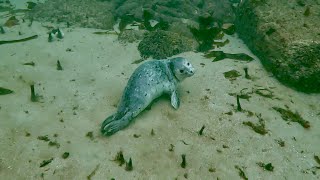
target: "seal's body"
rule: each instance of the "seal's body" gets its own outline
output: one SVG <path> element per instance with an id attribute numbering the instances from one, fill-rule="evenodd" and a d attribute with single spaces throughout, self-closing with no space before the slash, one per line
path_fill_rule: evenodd
<path id="1" fill-rule="evenodd" d="M 153 100 L 164 94 L 169 94 L 171 97 L 171 104 L 176 110 L 179 106 L 179 99 L 177 95 L 177 87 L 178 83 L 194 74 L 194 69 L 190 63 L 184 58 L 179 57 L 167 60 L 154 60 L 146 62 L 139 66 L 134 72 L 130 78 L 124 91 L 118 109 L 116 113 L 108 117 L 102 124 L 101 131 L 104 135 L 109 136 L 124 128 L 142 111 L 147 107 L 148 107 Z"/>

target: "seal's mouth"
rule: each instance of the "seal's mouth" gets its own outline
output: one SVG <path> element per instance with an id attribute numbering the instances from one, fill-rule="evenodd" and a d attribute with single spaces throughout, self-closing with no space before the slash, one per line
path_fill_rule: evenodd
<path id="1" fill-rule="evenodd" d="M 190 77 L 194 75 L 195 71 L 195 70 L 192 66 L 190 69 L 189 67 L 188 76 L 189 77 Z"/>

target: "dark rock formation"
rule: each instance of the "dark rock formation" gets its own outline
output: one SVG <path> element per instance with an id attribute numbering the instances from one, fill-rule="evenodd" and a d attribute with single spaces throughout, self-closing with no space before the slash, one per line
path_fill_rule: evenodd
<path id="1" fill-rule="evenodd" d="M 285 84 L 303 92 L 314 93 L 320 93 L 320 28 L 319 24 L 320 20 L 320 0 L 244 0 L 239 6 L 236 17 L 236 28 L 240 36 L 261 60 L 265 67 L 275 75 L 275 77 Z"/>

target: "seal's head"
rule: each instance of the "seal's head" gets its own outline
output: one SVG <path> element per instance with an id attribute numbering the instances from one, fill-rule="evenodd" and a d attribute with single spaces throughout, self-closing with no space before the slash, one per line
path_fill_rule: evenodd
<path id="1" fill-rule="evenodd" d="M 190 62 L 188 62 L 185 58 L 179 57 L 174 58 L 170 59 L 170 66 L 171 70 L 176 78 L 180 81 L 184 80 L 184 79 L 193 75 L 194 75 L 195 71 L 194 67 L 192 66 Z"/>

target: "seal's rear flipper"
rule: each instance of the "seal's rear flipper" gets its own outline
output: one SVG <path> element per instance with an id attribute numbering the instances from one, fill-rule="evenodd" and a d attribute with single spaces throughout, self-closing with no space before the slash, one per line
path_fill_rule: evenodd
<path id="1" fill-rule="evenodd" d="M 108 119 L 111 117 L 109 117 L 102 123 L 101 132 L 106 136 L 110 136 L 122 129 L 123 129 L 128 126 L 131 121 L 133 118 L 132 113 L 128 113 L 120 119 Z"/>
<path id="2" fill-rule="evenodd" d="M 100 130 L 104 135 L 104 127 L 112 121 L 114 120 L 114 118 L 115 114 L 112 115 L 106 118 L 103 122 L 101 126 L 101 130 Z"/>

